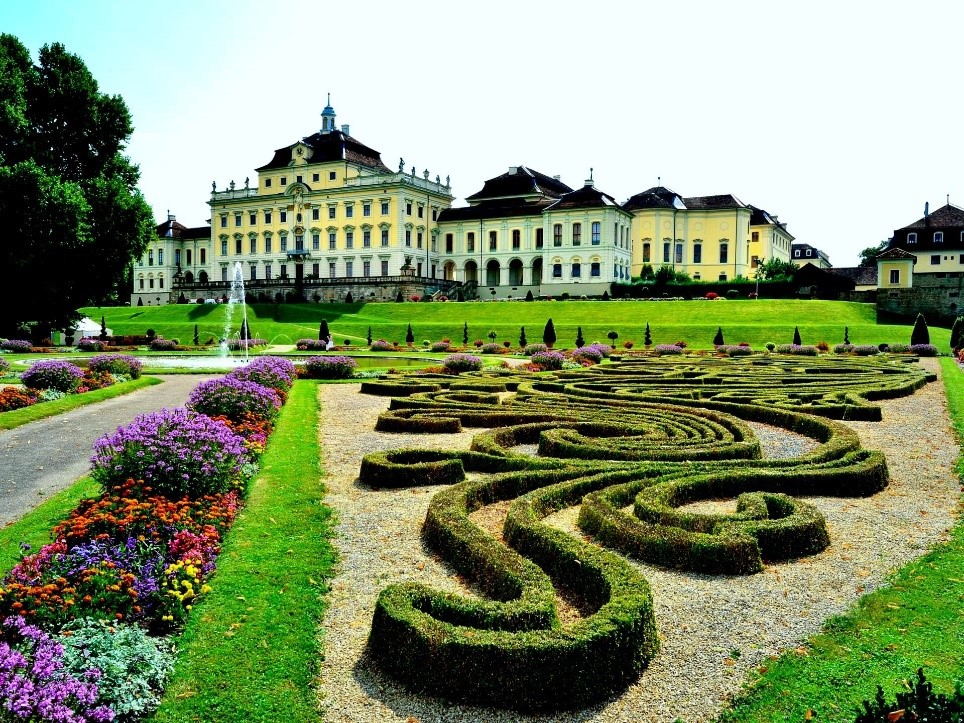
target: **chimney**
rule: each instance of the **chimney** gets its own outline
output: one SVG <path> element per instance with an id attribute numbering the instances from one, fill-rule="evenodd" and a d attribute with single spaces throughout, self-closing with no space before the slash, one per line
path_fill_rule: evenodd
<path id="1" fill-rule="evenodd" d="M 925 202 L 924 217 L 925 223 L 928 227 L 930 223 L 929 220 L 929 202 Z"/>
<path id="2" fill-rule="evenodd" d="M 176 220 L 176 216 L 168 211 L 168 222 L 173 222 Z"/>
<path id="3" fill-rule="evenodd" d="M 349 130 L 350 126 L 348 124 L 344 124 L 341 126 L 341 130 L 344 135 L 350 135 Z"/>
<path id="4" fill-rule="evenodd" d="M 559 181 L 561 180 L 561 175 L 557 175 L 559 174 L 553 176 L 553 179 Z"/>
<path id="5" fill-rule="evenodd" d="M 508 172 L 509 175 L 516 175 L 518 172 L 518 167 L 516 166 L 510 166 Z"/>

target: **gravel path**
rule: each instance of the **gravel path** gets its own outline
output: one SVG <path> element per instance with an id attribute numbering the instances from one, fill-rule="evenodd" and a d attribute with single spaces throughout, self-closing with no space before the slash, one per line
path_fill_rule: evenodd
<path id="1" fill-rule="evenodd" d="M 373 674 L 362 659 L 377 593 L 389 584 L 413 579 L 445 590 L 461 590 L 457 580 L 422 548 L 418 535 L 429 499 L 440 487 L 393 491 L 369 491 L 354 484 L 363 453 L 406 446 L 466 448 L 476 430 L 456 435 L 385 434 L 372 432 L 376 415 L 387 407 L 388 399 L 357 394 L 356 385 L 322 385 L 322 434 L 329 491 L 327 499 L 340 515 L 336 544 L 342 556 L 323 628 L 325 657 L 321 673 L 320 693 L 326 721 L 568 721 L 710 721 L 741 686 L 748 673 L 772 656 L 801 645 L 830 616 L 843 613 L 863 594 L 884 584 L 889 572 L 919 555 L 945 535 L 954 522 L 960 488 L 953 467 L 959 450 L 947 414 L 942 383 L 928 385 L 910 397 L 882 402 L 884 423 L 851 423 L 865 447 L 886 452 L 892 480 L 888 490 L 866 499 L 808 498 L 825 514 L 833 543 L 823 553 L 794 562 L 767 566 L 763 574 L 729 577 L 673 572 L 634 562 L 651 584 L 662 649 L 637 682 L 616 699 L 582 711 L 542 717 L 477 707 L 460 706 L 410 695 L 386 678 Z M 795 435 L 783 435 L 755 425 L 766 457 L 791 456 L 805 452 L 812 443 Z M 576 535 L 574 508 L 554 515 L 549 522 Z M 488 530 L 499 511 L 476 517 Z M 936 359 L 921 364 L 940 373 Z"/>
<path id="2" fill-rule="evenodd" d="M 214 377 L 191 375 L 159 375 L 165 383 L 143 388 L 131 393 L 86 406 L 9 430 L 0 432 L 0 525 L 6 525 L 18 519 L 45 498 L 67 487 L 89 471 L 93 444 L 96 439 L 131 421 L 137 414 L 184 404 L 190 392 L 199 382 Z"/>

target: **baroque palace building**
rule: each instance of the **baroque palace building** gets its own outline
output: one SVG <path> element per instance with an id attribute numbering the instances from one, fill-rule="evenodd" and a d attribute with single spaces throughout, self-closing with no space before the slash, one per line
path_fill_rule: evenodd
<path id="1" fill-rule="evenodd" d="M 319 131 L 275 152 L 270 161 L 258 169 L 255 182 L 220 190 L 212 183 L 209 226 L 188 228 L 171 215 L 157 227 L 157 239 L 133 268 L 132 306 L 224 297 L 238 274 L 243 278 L 249 301 L 309 300 L 392 300 L 428 294 L 474 299 L 604 294 L 614 282 L 627 282 L 648 266 L 668 265 L 697 279 L 720 280 L 751 276 L 762 260 L 789 260 L 792 237 L 776 217 L 727 195 L 685 198 L 660 185 L 637 194 L 623 204 L 596 188 L 592 176 L 578 189 L 520 164 L 489 180 L 460 207 L 452 207 L 451 181 L 406 167 L 402 158 L 394 171 L 383 163 L 379 153 L 351 136 L 347 125 L 336 127 L 336 115 L 328 101 Z"/>

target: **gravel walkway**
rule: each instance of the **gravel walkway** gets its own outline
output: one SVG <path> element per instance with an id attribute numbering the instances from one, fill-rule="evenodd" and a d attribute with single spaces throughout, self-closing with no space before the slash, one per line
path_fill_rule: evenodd
<path id="1" fill-rule="evenodd" d="M 801 645 L 828 617 L 845 612 L 862 595 L 884 584 L 889 573 L 945 537 L 955 518 L 960 488 L 953 467 L 959 450 L 947 414 L 942 383 L 928 385 L 910 397 L 882 402 L 884 423 L 851 423 L 865 447 L 886 452 L 892 479 L 888 489 L 868 499 L 808 498 L 825 514 L 833 543 L 823 553 L 794 562 L 767 566 L 763 574 L 727 577 L 675 572 L 635 563 L 651 584 L 662 649 L 637 682 L 620 697 L 590 709 L 541 718 L 485 708 L 461 706 L 410 695 L 387 678 L 372 674 L 362 659 L 377 592 L 390 584 L 414 579 L 445 590 L 461 590 L 457 580 L 422 548 L 418 535 L 429 500 L 439 487 L 394 491 L 369 491 L 354 484 L 363 453 L 406 446 L 466 448 L 477 430 L 452 436 L 373 433 L 376 415 L 387 407 L 388 399 L 357 394 L 357 385 L 322 385 L 322 437 L 329 490 L 327 501 L 340 515 L 337 544 L 341 558 L 323 628 L 325 659 L 322 666 L 320 692 L 326 721 L 564 721 L 710 721 L 717 715 L 726 700 L 738 692 L 747 674 L 771 656 Z M 754 425 L 767 457 L 796 456 L 812 443 L 795 435 L 786 435 Z M 549 522 L 577 534 L 574 508 L 554 515 Z M 940 373 L 936 359 L 921 364 Z M 483 526 L 493 525 L 491 514 Z"/>
<path id="2" fill-rule="evenodd" d="M 96 439 L 131 421 L 137 414 L 184 404 L 190 392 L 199 382 L 213 377 L 193 375 L 159 375 L 165 383 L 143 388 L 131 393 L 86 406 L 9 430 L 0 432 L 0 525 L 6 525 L 18 519 L 47 497 L 67 487 L 89 472 L 93 444 Z"/>

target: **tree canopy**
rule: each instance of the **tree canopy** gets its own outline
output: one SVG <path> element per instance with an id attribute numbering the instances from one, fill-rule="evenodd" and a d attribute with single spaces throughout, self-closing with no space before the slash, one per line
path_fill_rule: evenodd
<path id="1" fill-rule="evenodd" d="M 876 267 L 876 255 L 887 249 L 888 241 L 884 240 L 879 243 L 878 245 L 866 248 L 859 252 L 860 261 L 859 266 L 862 267 Z"/>
<path id="2" fill-rule="evenodd" d="M 34 65 L 29 52 L 14 35 L 0 34 L 0 214 L 8 241 L 0 246 L 0 268 L 18 283 L 0 284 L 0 336 L 15 335 L 31 322 L 43 329 L 67 327 L 78 318 L 78 307 L 110 301 L 126 289 L 126 274 L 132 260 L 140 256 L 153 236 L 153 213 L 136 187 L 140 170 L 123 154 L 133 129 L 129 111 L 121 96 L 104 94 L 82 60 L 59 44 L 43 46 Z"/>

